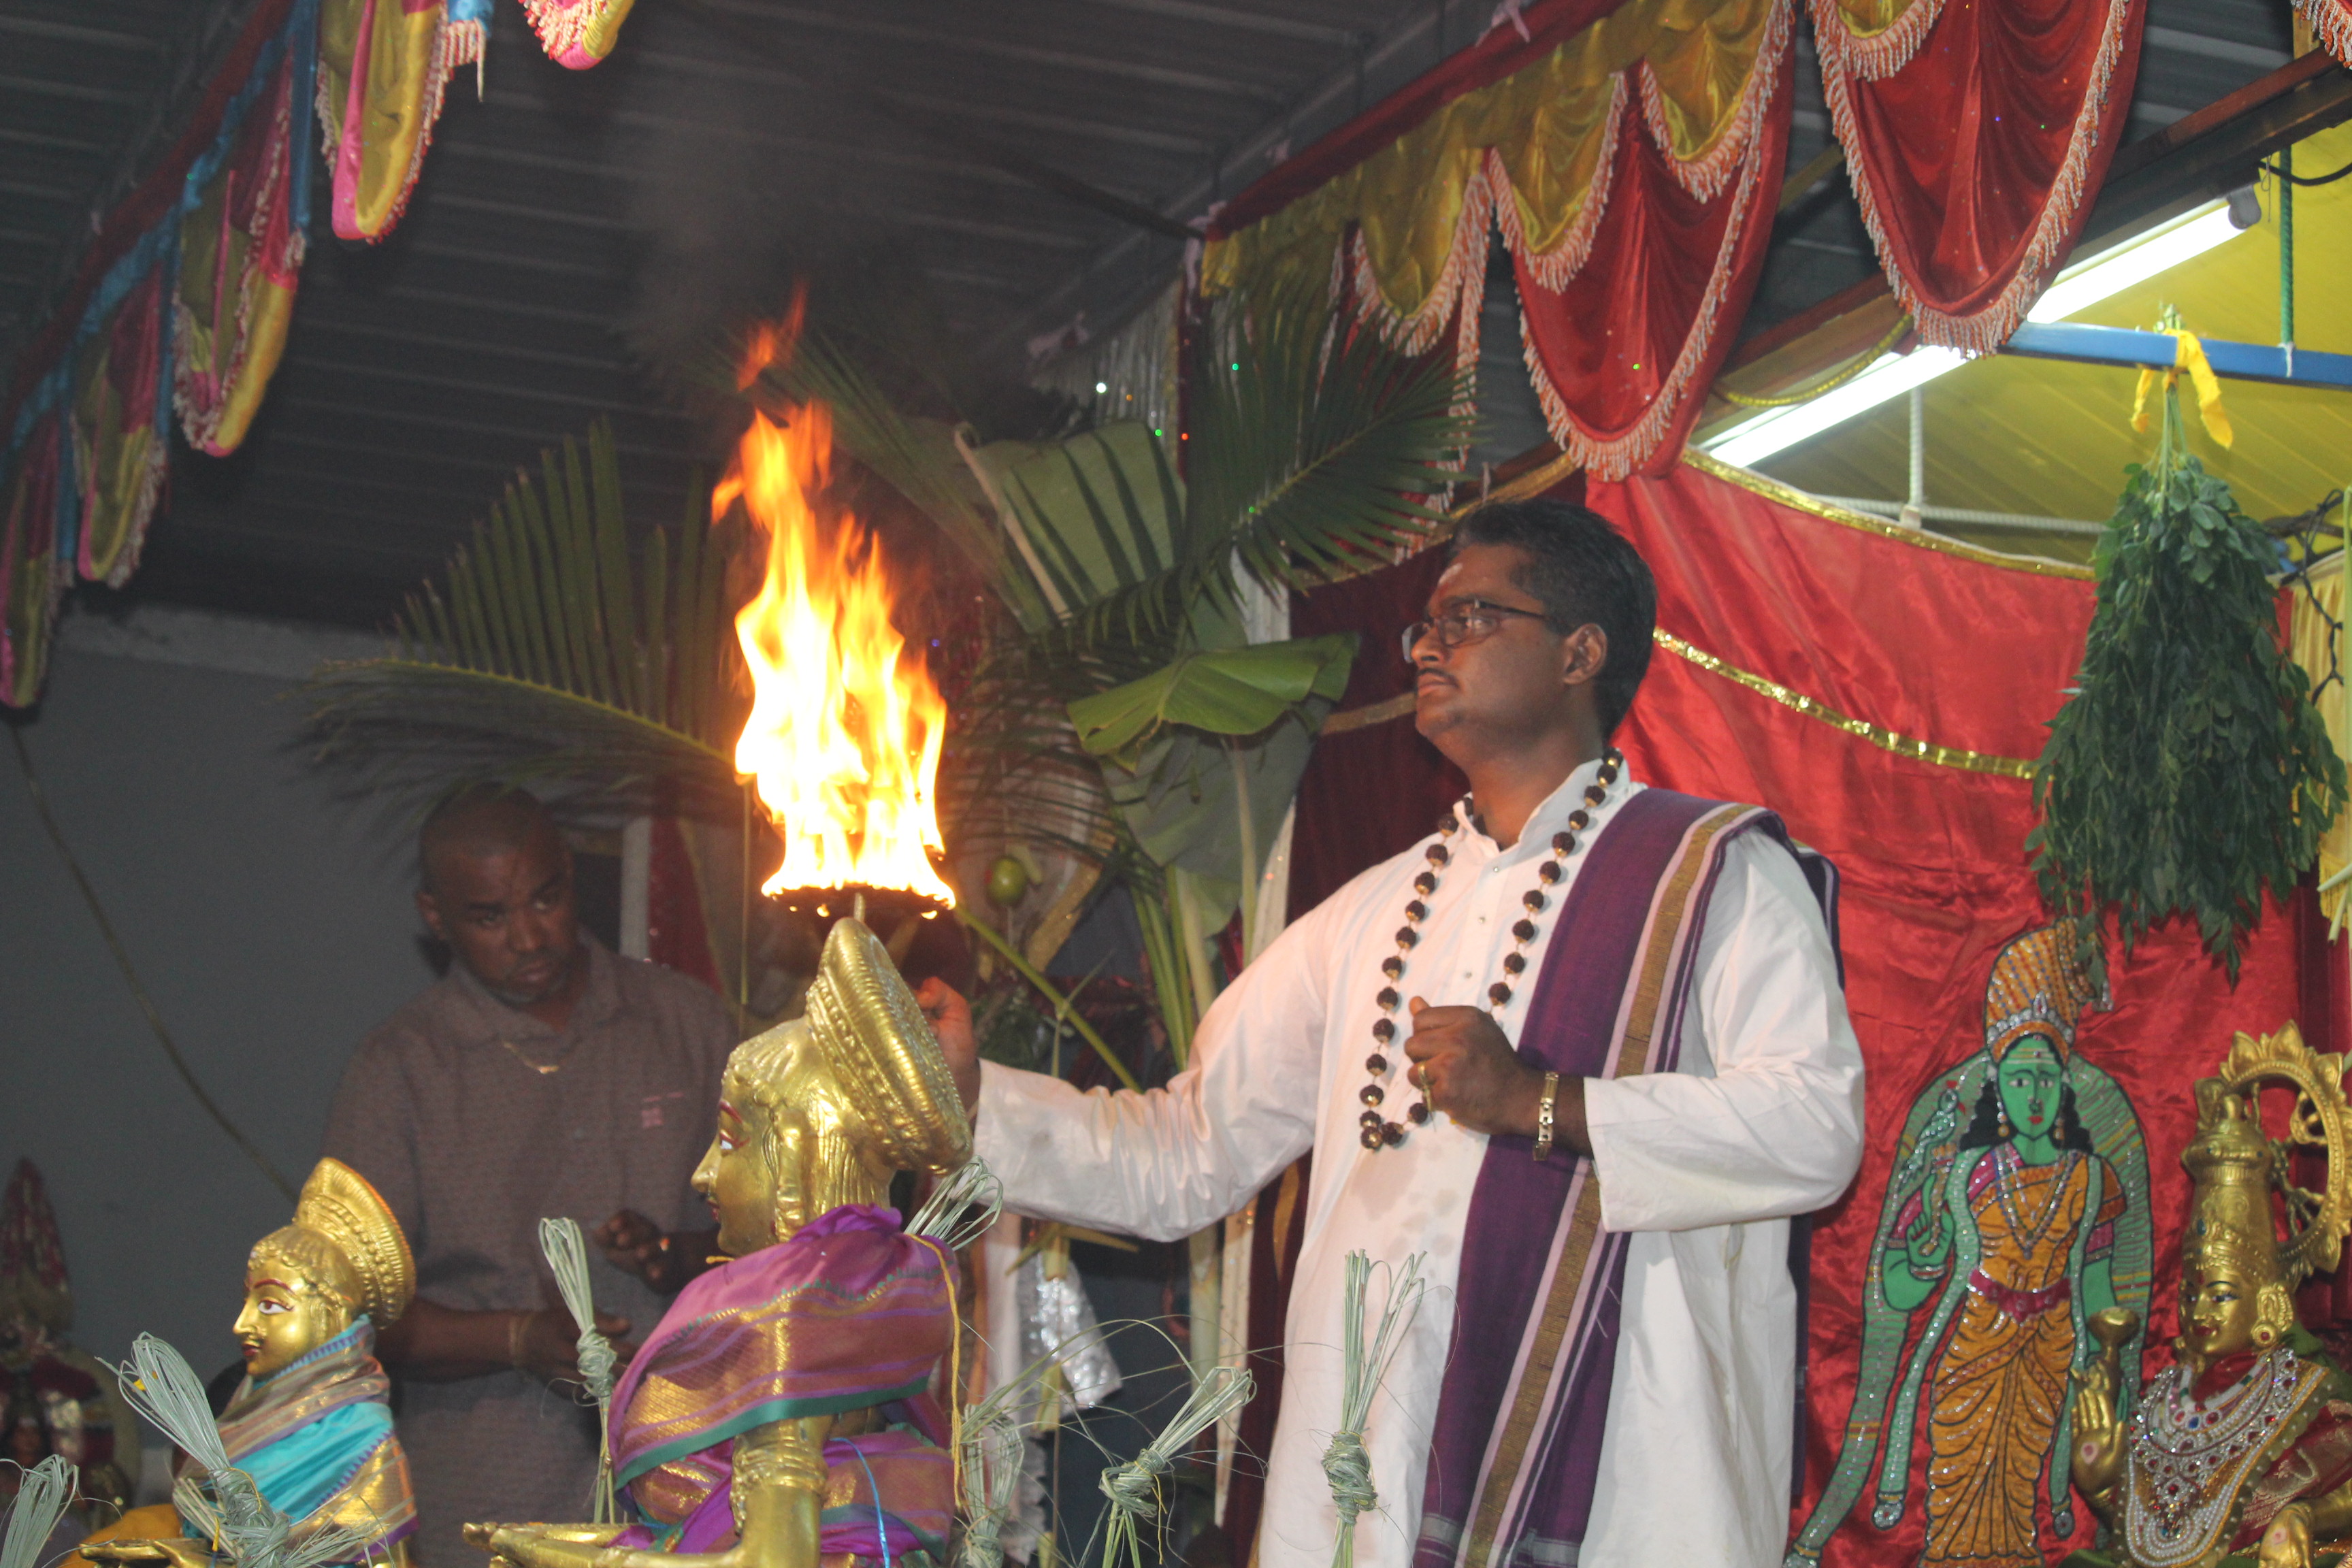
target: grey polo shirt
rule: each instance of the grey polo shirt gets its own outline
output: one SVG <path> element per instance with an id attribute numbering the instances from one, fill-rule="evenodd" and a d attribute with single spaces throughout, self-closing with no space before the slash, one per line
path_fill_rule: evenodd
<path id="1" fill-rule="evenodd" d="M 619 1209 L 634 1208 L 667 1229 L 708 1228 L 710 1216 L 688 1182 L 713 1133 L 720 1073 L 736 1035 L 723 1004 L 701 984 L 661 967 L 616 956 L 583 935 L 590 967 L 586 987 L 566 1027 L 558 1031 L 497 1000 L 459 964 L 363 1040 L 344 1073 L 321 1151 L 354 1167 L 378 1189 L 404 1226 L 416 1257 L 419 1296 L 458 1310 L 519 1310 L 562 1305 L 536 1236 L 541 1216 L 570 1215 L 589 1231 Z M 464 1522 L 586 1520 L 598 1447 L 592 1410 L 574 1388 L 549 1388 L 512 1372 L 446 1383 L 404 1382 L 397 1394 L 398 1430 L 410 1459 L 420 1520 L 413 1551 L 428 1568 L 474 1568 L 482 1559 L 459 1535 Z M 590 1269 L 598 1308 L 630 1318 L 635 1337 L 651 1331 L 667 1302 L 639 1281 L 605 1263 L 592 1246 Z"/>

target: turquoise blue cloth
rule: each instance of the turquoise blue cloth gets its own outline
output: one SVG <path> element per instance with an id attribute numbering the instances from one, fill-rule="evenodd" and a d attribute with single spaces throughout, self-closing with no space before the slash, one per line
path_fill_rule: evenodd
<path id="1" fill-rule="evenodd" d="M 248 1456 L 240 1466 L 254 1480 L 265 1500 L 293 1521 L 300 1521 L 328 1500 L 366 1457 L 394 1431 L 394 1417 L 387 1406 L 371 1401 L 343 1405 L 299 1428 L 295 1433 Z"/>
<path id="2" fill-rule="evenodd" d="M 314 1398 L 318 1390 L 309 1385 L 317 1376 L 346 1376 L 341 1369 L 320 1364 L 366 1357 L 373 1345 L 373 1329 L 363 1313 L 348 1330 L 268 1378 L 248 1384 L 233 1403 L 222 1427 L 236 1468 L 249 1475 L 267 1502 L 298 1523 L 330 1500 L 373 1450 L 393 1436 L 395 1420 L 379 1392 L 369 1397 L 355 1387 L 343 1403 L 292 1427 L 284 1436 L 240 1454 L 234 1436 L 241 1412 L 248 1423 L 268 1406 L 273 1395 L 300 1401 Z M 371 1360 L 366 1363 L 380 1386 L 381 1375 Z"/>

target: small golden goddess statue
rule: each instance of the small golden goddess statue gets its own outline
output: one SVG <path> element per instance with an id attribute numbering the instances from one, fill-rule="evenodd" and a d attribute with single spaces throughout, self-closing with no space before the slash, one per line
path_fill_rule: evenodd
<path id="1" fill-rule="evenodd" d="M 2293 1023 L 2272 1037 L 2238 1036 L 2219 1076 L 2197 1083 L 2198 1132 L 2182 1157 L 2195 1184 L 2183 1252 L 2178 1363 L 2147 1381 L 2127 1417 L 2116 1400 L 2117 1350 L 2137 1327 L 2127 1311 L 2101 1312 L 2088 1326 L 2108 1351 L 2076 1378 L 2073 1483 L 2113 1530 L 2114 1547 L 2069 1558 L 2069 1568 L 2119 1563 L 2133 1568 L 2312 1568 L 2314 1547 L 2352 1531 L 2352 1382 L 2324 1359 L 2295 1321 L 2292 1290 L 2309 1272 L 2336 1265 L 2352 1214 L 2352 1121 L 2342 1084 L 2343 1058 L 2310 1052 Z M 2284 1139 L 2266 1135 L 2256 1098 L 2263 1089 L 2292 1089 L 2295 1100 Z M 2294 1185 L 2293 1156 L 2325 1151 L 2328 1173 L 2321 1192 Z"/>
<path id="2" fill-rule="evenodd" d="M 268 1504 L 294 1520 L 289 1547 L 330 1529 L 349 1532 L 349 1552 L 335 1561 L 404 1568 L 415 1517 L 406 1461 L 394 1430 L 386 1377 L 373 1354 L 375 1331 L 397 1320 L 415 1293 L 415 1268 L 408 1243 L 390 1211 L 363 1177 L 328 1158 L 315 1167 L 299 1194 L 292 1223 L 263 1238 L 248 1256 L 245 1302 L 235 1324 L 247 1373 L 218 1421 L 230 1464 L 249 1475 Z M 158 1505 L 133 1510 L 81 1546 L 85 1559 L 121 1563 L 171 1563 L 178 1568 L 205 1568 L 215 1561 L 203 1521 Z"/>
<path id="3" fill-rule="evenodd" d="M 466 1534 L 505 1568 L 844 1568 L 854 1559 L 943 1562 L 953 1510 L 953 1468 L 929 1384 L 957 1330 L 949 1259 L 934 1242 L 905 1233 L 886 1201 L 895 1172 L 949 1173 L 971 1157 L 971 1128 L 930 1026 L 880 943 L 859 921 L 844 919 L 830 932 L 804 1015 L 738 1046 L 724 1069 L 716 1137 L 693 1180 L 715 1210 L 724 1262 L 688 1284 L 635 1357 L 614 1392 L 608 1436 L 623 1524 L 468 1524 Z"/>

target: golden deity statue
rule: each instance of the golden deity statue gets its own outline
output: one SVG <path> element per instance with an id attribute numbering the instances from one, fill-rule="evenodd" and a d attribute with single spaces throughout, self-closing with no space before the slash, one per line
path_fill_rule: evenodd
<path id="1" fill-rule="evenodd" d="M 896 1172 L 949 1173 L 971 1157 L 971 1128 L 931 1028 L 880 943 L 859 921 L 843 919 L 829 934 L 804 1014 L 742 1044 L 730 1056 L 722 1080 L 717 1134 L 693 1181 L 715 1210 L 724 1262 L 688 1284 L 628 1366 L 613 1394 L 608 1436 L 624 1521 L 611 1524 L 468 1524 L 466 1533 L 502 1568 L 841 1568 L 856 1559 L 946 1563 L 954 1473 L 930 1381 L 956 1335 L 952 1262 L 934 1241 L 905 1233 L 886 1200 Z"/>
<path id="2" fill-rule="evenodd" d="M 415 1268 L 397 1220 L 365 1180 L 338 1161 L 325 1159 L 314 1169 L 299 1194 L 292 1223 L 263 1238 L 248 1256 L 244 1306 L 234 1324 L 247 1373 L 217 1422 L 229 1462 L 250 1476 L 267 1503 L 293 1521 L 290 1547 L 330 1531 L 341 1532 L 345 1547 L 331 1561 L 404 1568 L 415 1518 L 407 1467 L 386 1401 L 389 1383 L 373 1354 L 375 1331 L 396 1321 L 414 1296 Z M 86 1560 L 206 1568 L 215 1562 L 197 1469 L 182 1460 L 181 1504 L 136 1509 L 81 1546 Z"/>
<path id="3" fill-rule="evenodd" d="M 2182 1254 L 2178 1362 L 2146 1383 L 2127 1416 L 2117 1403 L 2117 1351 L 2137 1327 L 2128 1311 L 2100 1312 L 2088 1326 L 2107 1352 L 2076 1377 L 2073 1484 L 2111 1528 L 2112 1548 L 2074 1554 L 2069 1565 L 2126 1564 L 2132 1568 L 2312 1568 L 2315 1548 L 2352 1532 L 2352 1382 L 2324 1358 L 2295 1320 L 2292 1291 L 2310 1272 L 2336 1266 L 2352 1215 L 2352 1120 L 2343 1087 L 2344 1058 L 2309 1051 L 2293 1023 L 2273 1036 L 2238 1035 L 2218 1077 L 2197 1083 L 2198 1132 L 2182 1156 L 2195 1186 Z M 2284 1138 L 2271 1139 L 2261 1119 L 2264 1090 L 2292 1092 Z M 2305 1163 L 2325 1153 L 2326 1179 L 2317 1191 L 2297 1185 Z"/>

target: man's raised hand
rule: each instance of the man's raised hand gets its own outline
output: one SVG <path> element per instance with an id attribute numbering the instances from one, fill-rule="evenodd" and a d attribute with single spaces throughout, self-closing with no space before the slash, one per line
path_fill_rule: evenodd
<path id="1" fill-rule="evenodd" d="M 1404 1043 L 1412 1081 L 1422 1088 L 1431 1106 L 1468 1129 L 1494 1135 L 1536 1136 L 1545 1073 L 1523 1061 L 1487 1012 L 1473 1006 L 1433 1006 L 1418 996 L 1408 1003 L 1413 1031 Z M 1561 1145 L 1577 1153 L 1586 1152 L 1580 1080 L 1563 1077 L 1555 1101 L 1556 1136 Z"/>

